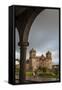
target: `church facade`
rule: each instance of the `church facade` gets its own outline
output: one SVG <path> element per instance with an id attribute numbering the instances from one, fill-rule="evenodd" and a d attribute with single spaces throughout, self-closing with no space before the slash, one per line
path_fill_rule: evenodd
<path id="1" fill-rule="evenodd" d="M 36 50 L 35 50 L 32 48 L 29 53 L 29 58 L 26 63 L 26 69 L 30 69 L 30 70 L 34 71 L 40 67 L 43 68 L 52 69 L 52 55 L 50 51 L 46 52 L 46 54 L 44 57 L 43 53 L 41 56 L 36 56 Z"/>

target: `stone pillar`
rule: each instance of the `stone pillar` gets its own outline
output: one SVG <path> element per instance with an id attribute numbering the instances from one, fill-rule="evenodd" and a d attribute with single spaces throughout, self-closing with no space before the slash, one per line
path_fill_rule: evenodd
<path id="1" fill-rule="evenodd" d="M 26 78 L 25 71 L 25 66 L 26 58 L 26 54 L 27 46 L 29 45 L 28 42 L 21 42 L 19 43 L 20 49 L 20 65 L 19 78 L 19 82 L 21 83 L 25 83 L 25 76 Z"/>

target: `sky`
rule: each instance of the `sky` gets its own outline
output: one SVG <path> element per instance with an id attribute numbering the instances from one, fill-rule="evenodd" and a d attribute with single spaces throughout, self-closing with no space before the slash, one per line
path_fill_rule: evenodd
<path id="1" fill-rule="evenodd" d="M 29 51 L 33 48 L 36 50 L 37 54 L 35 55 L 40 56 L 43 54 L 45 55 L 47 51 L 50 51 L 52 54 L 52 58 L 53 64 L 58 64 L 59 62 L 59 11 L 56 9 L 46 9 L 38 15 L 35 19 L 31 27 L 28 39 L 29 45 L 27 48 L 27 52 L 26 59 L 30 58 L 29 57 Z M 19 38 L 18 37 L 18 33 L 16 29 L 16 58 L 20 59 L 20 53 L 18 52 L 20 52 L 17 42 L 18 44 Z"/>

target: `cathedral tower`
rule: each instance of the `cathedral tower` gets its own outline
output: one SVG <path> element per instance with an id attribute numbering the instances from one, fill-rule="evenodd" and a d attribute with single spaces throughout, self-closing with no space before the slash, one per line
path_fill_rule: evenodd
<path id="1" fill-rule="evenodd" d="M 36 50 L 34 50 L 33 47 L 30 51 L 30 58 L 32 58 L 36 57 Z"/>
<path id="2" fill-rule="evenodd" d="M 50 51 L 49 50 L 46 54 L 46 59 L 47 67 L 50 69 L 52 69 L 52 56 Z"/>
<path id="3" fill-rule="evenodd" d="M 49 59 L 51 59 L 51 52 L 49 50 L 46 54 L 46 57 Z"/>
<path id="4" fill-rule="evenodd" d="M 30 60 L 30 68 L 33 70 L 31 71 L 35 71 L 36 67 L 37 69 L 36 64 L 36 50 L 33 49 L 33 47 L 30 51 L 30 58 L 29 56 Z"/>

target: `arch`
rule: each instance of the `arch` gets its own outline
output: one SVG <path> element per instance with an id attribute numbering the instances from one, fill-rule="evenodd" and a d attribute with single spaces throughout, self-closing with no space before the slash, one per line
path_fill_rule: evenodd
<path id="1" fill-rule="evenodd" d="M 36 8 L 32 7 L 34 8 L 29 8 L 25 9 L 23 13 L 19 14 L 16 18 L 16 25 L 18 29 L 20 40 L 20 42 L 24 42 L 28 42 L 28 37 L 31 26 L 35 19 L 38 15 L 40 12 L 44 10 L 44 8 L 37 8 L 39 7 Z M 26 44 L 27 43 L 25 43 L 25 44 Z"/>
<path id="2" fill-rule="evenodd" d="M 37 10 L 36 8 L 35 12 L 33 12 L 28 21 L 25 28 L 23 35 L 23 42 L 28 42 L 28 38 L 30 30 L 31 27 L 35 19 L 38 15 L 39 13 L 40 15 L 40 12 L 44 10 L 42 9 L 43 10 L 40 9 Z"/>
<path id="3" fill-rule="evenodd" d="M 23 10 L 21 9 L 24 9 L 19 7 L 19 12 L 19 14 L 17 10 L 18 10 L 17 8 L 16 11 L 16 26 L 18 29 L 19 34 L 19 38 L 20 40 L 18 44 L 20 47 L 20 68 L 19 79 L 20 83 L 25 83 L 25 66 L 26 54 L 27 46 L 29 45 L 28 40 L 29 32 L 32 24 L 35 19 L 40 12 L 44 10 L 44 8 L 38 7 L 34 8 L 36 7 L 28 7 Z M 21 10 L 21 11 L 20 12 L 20 10 Z"/>

